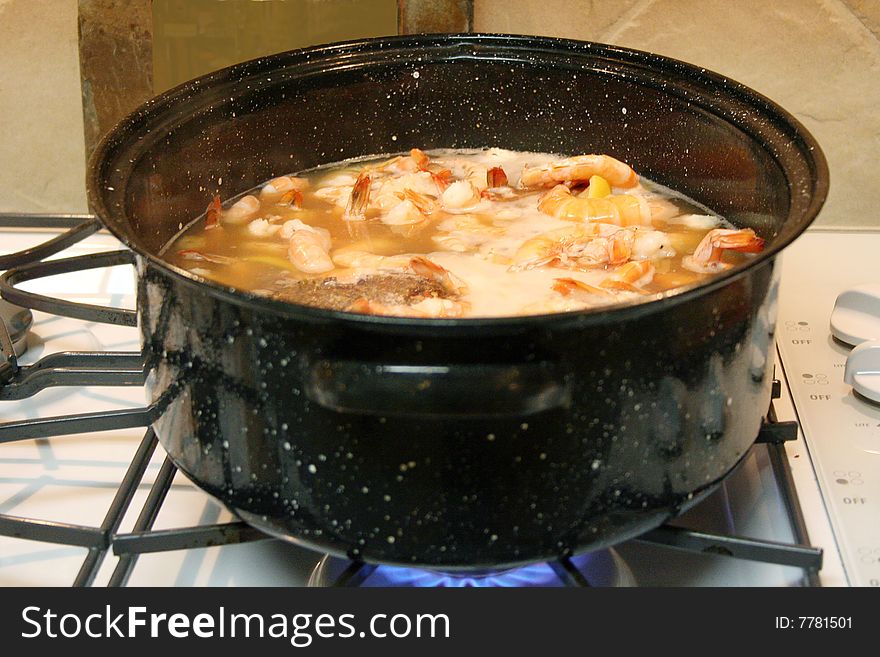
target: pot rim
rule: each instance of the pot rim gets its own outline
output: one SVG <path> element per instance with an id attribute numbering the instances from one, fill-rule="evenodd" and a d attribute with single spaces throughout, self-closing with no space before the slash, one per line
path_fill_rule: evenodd
<path id="1" fill-rule="evenodd" d="M 629 320 L 696 298 L 725 286 L 747 275 L 751 269 L 771 262 L 779 252 L 800 235 L 817 216 L 828 194 L 829 172 L 824 154 L 813 136 L 793 115 L 765 96 L 744 85 L 712 71 L 682 61 L 648 52 L 601 43 L 549 37 L 485 33 L 461 33 L 453 34 L 428 34 L 369 38 L 313 46 L 253 59 L 189 80 L 147 101 L 124 118 L 102 138 L 89 160 L 86 186 L 91 207 L 102 224 L 137 256 L 185 285 L 238 305 L 286 317 L 324 323 L 349 322 L 365 328 L 419 330 L 524 329 L 547 323 L 584 326 Z M 339 60 L 358 53 L 380 55 L 390 62 L 400 50 L 412 50 L 415 46 L 453 49 L 452 55 L 442 59 L 467 57 L 505 62 L 497 56 L 500 49 L 511 55 L 521 52 L 591 57 L 608 65 L 616 65 L 657 74 L 667 73 L 705 87 L 721 88 L 728 95 L 783 125 L 803 144 L 800 149 L 813 174 L 808 204 L 793 218 L 791 210 L 783 225 L 797 223 L 793 230 L 782 230 L 764 250 L 746 262 L 705 281 L 646 296 L 642 299 L 577 311 L 533 315 L 445 319 L 370 315 L 321 308 L 268 298 L 202 278 L 171 264 L 137 244 L 130 229 L 107 219 L 115 214 L 107 205 L 101 176 L 108 157 L 129 131 L 148 125 L 184 99 L 224 81 L 263 77 L 271 70 L 303 68 L 303 75 L 328 61 L 336 65 L 319 69 L 329 72 L 352 63 Z"/>

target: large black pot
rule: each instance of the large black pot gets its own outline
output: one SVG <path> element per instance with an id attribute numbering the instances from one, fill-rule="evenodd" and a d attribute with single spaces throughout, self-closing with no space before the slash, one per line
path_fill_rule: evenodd
<path id="1" fill-rule="evenodd" d="M 103 223 L 138 254 L 140 320 L 152 398 L 164 412 L 155 425 L 166 451 L 190 478 L 262 529 L 308 545 L 366 560 L 453 569 L 509 565 L 599 548 L 644 531 L 679 513 L 731 471 L 753 442 L 770 399 L 776 253 L 809 225 L 825 199 L 828 183 L 826 164 L 813 138 L 791 116 L 763 97 L 715 74 L 655 55 L 595 44 L 540 38 L 476 35 L 443 35 L 369 40 L 291 52 L 242 64 L 187 83 L 144 105 L 115 129 L 96 150 L 89 178 L 90 199 Z M 689 195 L 767 239 L 767 249 L 748 264 L 705 284 L 606 310 L 510 319 L 431 320 L 362 316 L 271 301 L 205 281 L 163 262 L 159 249 L 218 192 L 226 199 L 273 176 L 344 158 L 419 148 L 492 146 L 572 154 L 604 151 L 630 163 L 639 173 Z"/>

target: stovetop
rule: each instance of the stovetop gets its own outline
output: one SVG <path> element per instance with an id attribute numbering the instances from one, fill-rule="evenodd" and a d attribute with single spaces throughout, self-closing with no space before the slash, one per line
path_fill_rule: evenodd
<path id="1" fill-rule="evenodd" d="M 871 430 L 860 433 L 863 415 L 874 420 L 877 408 L 847 394 L 837 362 L 845 355 L 835 343 L 808 351 L 802 333 L 827 341 L 828 317 L 837 287 L 864 282 L 870 268 L 870 252 L 878 252 L 880 233 L 835 233 L 810 231 L 785 252 L 777 339 L 782 361 L 776 375 L 784 382 L 773 409 L 779 420 L 800 420 L 807 436 L 780 447 L 757 444 L 716 493 L 648 541 L 631 541 L 614 548 L 639 585 L 719 586 L 724 585 L 799 586 L 809 582 L 825 585 L 877 585 L 880 537 L 876 523 L 864 522 L 879 491 L 880 463 L 870 441 Z M 0 516 L 36 518 L 90 527 L 100 526 L 138 449 L 143 449 L 143 427 L 12 442 L 0 445 Z M 125 579 L 129 585 L 168 586 L 213 585 L 305 585 L 323 556 L 301 547 L 269 538 L 250 536 L 247 542 L 185 550 L 140 553 Z M 115 532 L 123 538 L 109 550 L 93 581 L 96 586 L 111 582 L 125 553 L 155 479 L 174 477 L 150 528 L 159 531 L 185 527 L 234 526 L 235 518 L 221 505 L 164 464 L 165 454 L 159 446 L 150 458 L 142 482 L 135 487 L 131 505 Z M 87 549 L 0 535 L 0 585 L 69 585 L 81 567 Z M 137 351 L 136 329 L 58 317 L 34 311 L 35 324 L 21 364 L 31 364 L 47 354 L 65 351 Z M 0 401 L 0 422 L 144 406 L 145 392 L 139 387 L 50 388 L 21 401 Z M 132 268 L 120 266 L 55 276 L 22 284 L 24 289 L 92 304 L 134 308 L 134 284 Z M 821 572 L 813 578 L 802 568 L 728 556 L 755 550 L 755 546 L 725 548 L 710 539 L 715 533 L 759 539 L 758 551 L 767 545 L 804 543 L 798 529 L 806 529 L 811 544 L 825 551 Z M 8 253 L 47 239 L 44 231 L 2 230 L 0 253 Z M 100 232 L 64 251 L 63 257 L 119 249 L 118 241 Z M 805 527 L 801 528 L 788 510 L 784 482 L 789 472 L 793 478 Z M 830 398 L 823 404 L 809 397 L 818 386 L 819 374 L 824 374 Z M 697 530 L 685 536 L 676 535 L 676 526 Z M 804 373 L 814 374 L 815 383 L 807 385 Z M 801 359 L 804 353 L 812 359 L 808 368 Z M 822 272 L 835 272 L 834 284 Z M 692 551 L 678 549 L 690 540 Z"/>
<path id="2" fill-rule="evenodd" d="M 845 290 L 880 279 L 876 258 L 880 250 L 880 234 L 864 232 L 823 232 L 811 232 L 799 240 L 791 250 L 785 252 L 777 334 L 777 345 L 798 419 L 806 439 L 807 452 L 822 494 L 823 505 L 832 525 L 836 545 L 841 555 L 849 583 L 858 586 L 880 586 L 880 405 L 855 393 L 843 380 L 844 368 L 851 348 L 832 337 L 829 327 L 830 315 L 839 294 Z"/>

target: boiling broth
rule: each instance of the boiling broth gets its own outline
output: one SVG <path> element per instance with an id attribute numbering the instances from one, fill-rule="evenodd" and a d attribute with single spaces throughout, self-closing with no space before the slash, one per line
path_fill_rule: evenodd
<path id="1" fill-rule="evenodd" d="M 637 176 L 624 164 L 605 156 L 580 156 L 584 159 L 498 149 L 414 151 L 410 153 L 335 163 L 269 181 L 221 207 L 219 199 L 167 245 L 163 255 L 175 265 L 223 285 L 293 302 L 355 312 L 423 317 L 489 317 L 573 311 L 614 304 L 696 282 L 744 261 L 764 243 L 750 231 L 735 231 L 721 217 L 677 193 Z M 711 230 L 721 245 L 708 244 Z"/>

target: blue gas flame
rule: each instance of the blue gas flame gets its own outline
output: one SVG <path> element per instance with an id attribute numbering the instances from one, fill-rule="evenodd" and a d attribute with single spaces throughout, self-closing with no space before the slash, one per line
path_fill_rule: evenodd
<path id="1" fill-rule="evenodd" d="M 377 567 L 363 583 L 363 587 L 559 587 L 564 585 L 551 567 L 546 563 L 537 563 L 514 569 L 482 575 L 447 574 L 428 570 L 382 565 Z M 587 554 L 571 558 L 572 563 L 582 572 L 587 568 L 591 555 Z"/>

